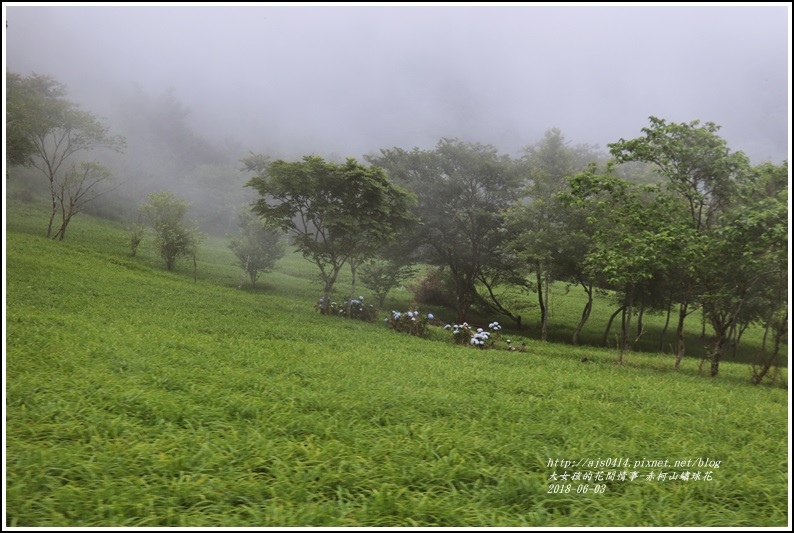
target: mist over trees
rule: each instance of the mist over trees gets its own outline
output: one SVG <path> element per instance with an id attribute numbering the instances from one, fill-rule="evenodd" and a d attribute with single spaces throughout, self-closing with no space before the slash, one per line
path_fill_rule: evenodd
<path id="1" fill-rule="evenodd" d="M 458 321 L 463 322 L 476 297 L 476 285 L 489 269 L 498 269 L 504 241 L 504 211 L 518 196 L 519 179 L 511 166 L 507 156 L 499 155 L 495 147 L 472 143 L 465 143 L 456 139 L 442 139 L 433 151 L 413 149 L 410 153 L 398 148 L 382 150 L 381 155 L 366 158 L 371 164 L 384 168 L 396 182 L 415 192 L 420 200 L 415 213 L 423 223 L 413 237 L 419 261 L 448 268 L 454 287 Z"/>
<path id="2" fill-rule="evenodd" d="M 101 188 L 110 177 L 110 171 L 96 162 L 77 162 L 73 156 L 103 148 L 120 152 L 126 144 L 123 137 L 110 134 L 109 129 L 94 114 L 82 110 L 73 102 L 65 98 L 67 91 L 66 87 L 50 76 L 34 74 L 26 77 L 7 72 L 6 121 L 7 134 L 6 145 L 8 164 L 37 168 L 45 177 L 49 185 L 51 211 L 46 233 L 48 238 L 52 236 L 54 218 L 60 210 L 62 224 L 53 237 L 63 241 L 71 218 L 84 209 L 87 203 L 104 193 Z"/>
<path id="3" fill-rule="evenodd" d="M 736 346 L 750 323 L 765 326 L 771 340 L 754 375 L 759 382 L 777 358 L 787 331 L 787 269 L 788 165 L 768 162 L 753 166 L 743 152 L 730 150 L 713 122 L 674 123 L 652 116 L 638 138 L 610 143 L 608 155 L 592 145 L 571 145 L 560 128 L 550 128 L 538 142 L 525 146 L 515 158 L 499 152 L 496 146 L 442 137 L 433 149 L 389 147 L 364 157 L 369 167 L 351 158 L 338 163 L 310 154 L 298 161 L 274 160 L 272 154 L 243 150 L 239 144 L 213 142 L 194 131 L 188 119 L 190 112 L 171 90 L 153 98 L 138 88 L 119 103 L 117 136 L 97 116 L 67 100 L 67 88 L 50 76 L 7 74 L 7 180 L 24 168 L 37 169 L 52 207 L 47 234 L 52 238 L 54 217 L 60 210 L 62 223 L 53 236 L 63 240 L 72 217 L 85 210 L 127 222 L 132 256 L 143 238 L 140 223 L 145 220 L 154 231 L 156 247 L 170 271 L 181 257 L 195 257 L 204 230 L 219 236 L 239 231 L 229 244 L 253 287 L 283 253 L 279 238 L 268 226 L 290 234 L 290 244 L 316 265 L 323 283 L 322 312 L 327 312 L 338 275 L 346 265 L 353 276 L 348 302 L 354 302 L 359 271 L 382 305 L 387 292 L 411 273 L 411 263 L 437 267 L 428 276 L 453 304 L 457 320 L 463 323 L 472 309 L 509 318 L 520 329 L 537 319 L 540 339 L 546 340 L 549 323 L 549 287 L 556 282 L 578 285 L 588 298 L 572 338 L 574 345 L 592 312 L 595 292 L 612 295 L 614 307 L 602 341 L 607 344 L 613 321 L 618 320 L 620 361 L 644 333 L 643 315 L 650 311 L 676 315 L 676 368 L 685 354 L 684 329 L 688 317 L 701 310 L 711 327 L 710 375 L 716 376 L 725 353 Z M 124 192 L 104 187 L 113 174 L 124 176 Z M 137 210 L 114 208 L 141 196 L 148 200 Z M 532 295 L 538 305 L 517 308 L 518 294 Z M 252 207 L 242 219 L 237 216 L 240 204 Z M 96 161 L 77 161 L 82 153 L 96 155 Z M 664 349 L 664 330 L 658 345 Z"/>

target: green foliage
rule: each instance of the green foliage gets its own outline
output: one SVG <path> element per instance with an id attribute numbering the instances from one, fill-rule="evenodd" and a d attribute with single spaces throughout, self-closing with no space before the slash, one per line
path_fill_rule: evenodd
<path id="1" fill-rule="evenodd" d="M 712 376 L 717 374 L 722 353 L 730 329 L 740 320 L 765 320 L 769 322 L 774 313 L 787 309 L 787 290 L 782 282 L 788 269 L 789 216 L 787 203 L 782 202 L 780 196 L 748 200 L 721 218 L 721 225 L 712 232 L 698 268 L 704 289 L 701 296 L 709 320 L 716 333 L 711 369 Z M 742 315 L 743 309 L 752 313 Z"/>
<path id="2" fill-rule="evenodd" d="M 130 256 L 135 258 L 139 246 L 145 237 L 146 227 L 145 225 L 136 223 L 127 228 L 127 236 L 130 249 Z"/>
<path id="3" fill-rule="evenodd" d="M 524 148 L 522 157 L 517 161 L 521 174 L 525 177 L 527 186 L 526 195 L 533 200 L 546 199 L 553 197 L 567 188 L 566 178 L 584 170 L 590 165 L 598 162 L 603 159 L 603 155 L 597 151 L 597 147 L 588 145 L 571 146 L 559 128 L 551 128 L 545 132 L 542 140 Z"/>
<path id="4" fill-rule="evenodd" d="M 341 269 L 349 260 L 354 278 L 356 264 L 375 255 L 378 249 L 396 239 L 398 234 L 411 226 L 415 221 L 409 210 L 414 198 L 410 193 L 389 183 L 383 171 L 376 167 L 364 167 L 351 158 L 342 164 L 329 163 L 316 156 L 308 156 L 297 162 L 276 161 L 268 165 L 265 174 L 251 179 L 247 185 L 258 191 L 260 198 L 253 210 L 268 223 L 289 233 L 300 252 L 318 267 L 324 287 L 324 299 L 327 303 Z M 245 164 L 252 169 L 260 168 L 256 162 Z"/>
<path id="5" fill-rule="evenodd" d="M 618 163 L 638 161 L 654 164 L 668 181 L 670 187 L 688 202 L 690 216 L 698 231 L 706 231 L 715 223 L 718 213 L 729 206 L 735 190 L 736 180 L 749 168 L 749 161 L 742 152 L 731 153 L 725 140 L 716 135 L 721 127 L 710 121 L 701 126 L 698 120 L 687 123 L 676 124 L 651 116 L 650 126 L 642 129 L 645 136 L 609 144 L 610 151 Z"/>
<path id="6" fill-rule="evenodd" d="M 455 139 L 441 139 L 433 152 L 416 149 L 410 152 L 397 148 L 382 151 L 380 156 L 367 158 L 370 163 L 383 167 L 396 182 L 407 187 L 419 197 L 415 212 L 422 222 L 412 240 L 416 248 L 422 251 L 421 261 L 428 264 L 448 267 L 455 284 L 455 297 L 458 317 L 462 321 L 477 298 L 476 283 L 486 268 L 498 268 L 505 237 L 503 210 L 517 198 L 519 187 L 519 178 L 507 156 L 499 155 L 495 147 L 473 143 L 465 143 Z"/>
<path id="7" fill-rule="evenodd" d="M 309 281 L 313 269 L 295 253 L 279 261 L 266 295 L 233 290 L 239 273 L 225 239 L 209 237 L 201 268 L 212 275 L 194 284 L 184 272 L 168 273 L 155 267 L 160 258 L 144 246 L 135 258 L 129 258 L 122 225 L 86 216 L 77 220 L 70 240 L 56 244 L 39 235 L 40 206 L 10 205 L 7 230 L 5 454 L 7 527 L 527 527 L 786 527 L 788 516 L 788 370 L 781 370 L 782 385 L 753 387 L 747 380 L 747 364 L 724 363 L 719 379 L 706 384 L 698 378 L 696 358 L 674 373 L 669 357 L 642 353 L 620 368 L 609 350 L 526 340 L 526 353 L 463 349 L 437 337 L 431 326 L 425 339 L 390 334 L 379 324 L 327 319 L 305 311 L 317 294 Z M 624 457 L 642 475 L 634 481 L 607 481 L 605 493 L 568 494 L 550 493 L 551 476 L 564 470 L 548 465 L 554 459 L 600 459 Z M 708 458 L 722 462 L 710 481 L 647 481 L 646 476 L 661 469 L 634 466 L 634 461 Z M 564 323 L 581 304 L 574 294 L 559 293 L 552 308 Z"/>
<path id="8" fill-rule="evenodd" d="M 590 168 L 594 171 L 597 167 L 596 162 L 601 156 L 590 146 L 571 147 L 559 129 L 554 128 L 546 132 L 542 141 L 524 149 L 524 155 L 519 161 L 520 168 L 527 181 L 526 195 L 531 199 L 526 202 L 519 202 L 511 206 L 509 214 L 509 229 L 514 236 L 510 245 L 520 259 L 533 270 L 539 262 L 552 273 L 549 279 L 572 279 L 583 274 L 582 264 L 591 237 L 582 221 L 582 212 L 570 204 L 564 203 L 558 196 L 569 191 L 567 179 Z"/>
<path id="9" fill-rule="evenodd" d="M 181 257 L 195 255 L 197 246 L 202 237 L 195 223 L 186 222 L 184 218 L 191 204 L 166 191 L 159 191 L 149 194 L 147 203 L 139 207 L 140 214 L 148 223 L 155 233 L 155 245 L 160 255 L 166 263 L 167 270 L 173 270 L 176 260 Z"/>
<path id="10" fill-rule="evenodd" d="M 370 322 L 375 320 L 377 312 L 373 305 L 364 302 L 364 295 L 357 298 L 346 300 L 340 304 L 332 299 L 330 303 L 326 303 L 322 296 L 315 305 L 315 309 L 321 313 Z"/>
<path id="11" fill-rule="evenodd" d="M 478 327 L 470 325 L 466 322 L 459 324 L 448 324 L 443 328 L 451 333 L 452 343 L 481 349 L 502 349 L 510 351 L 525 351 L 525 345 L 515 346 L 511 339 L 502 339 L 502 327 L 499 323 L 494 321 L 488 324 L 488 331 L 483 327 Z"/>
<path id="12" fill-rule="evenodd" d="M 375 294 L 378 302 L 378 307 L 382 308 L 386 297 L 390 291 L 415 275 L 417 271 L 417 268 L 393 260 L 373 259 L 367 262 L 360 267 L 360 278 L 363 284 Z"/>
<path id="13" fill-rule="evenodd" d="M 239 234 L 231 237 L 229 247 L 234 253 L 240 266 L 249 278 L 254 289 L 260 273 L 271 272 L 275 264 L 285 254 L 285 246 L 283 235 L 279 232 L 269 228 L 248 209 L 244 209 L 239 216 Z"/>
<path id="14" fill-rule="evenodd" d="M 61 217 L 61 225 L 53 237 L 62 241 L 65 237 L 68 225 L 73 217 L 84 210 L 92 201 L 113 189 L 102 188 L 103 184 L 113 178 L 109 169 L 96 162 L 80 162 L 80 165 L 72 165 L 69 171 L 61 177 L 56 177 L 53 186 L 56 201 L 60 207 Z"/>
<path id="15" fill-rule="evenodd" d="M 608 146 L 618 162 L 639 161 L 653 164 L 666 179 L 667 205 L 675 205 L 676 200 L 688 208 L 689 225 L 675 224 L 660 228 L 643 237 L 643 242 L 657 234 L 667 243 L 666 253 L 654 254 L 645 249 L 643 254 L 657 269 L 666 270 L 683 312 L 690 302 L 699 300 L 715 332 L 710 373 L 715 377 L 729 336 L 740 324 L 766 318 L 766 308 L 778 308 L 783 301 L 767 301 L 766 305 L 754 305 L 765 286 L 776 285 L 781 270 L 787 269 L 780 257 L 787 241 L 784 221 L 787 217 L 787 207 L 778 195 L 784 188 L 787 163 L 777 170 L 772 164 L 752 169 L 744 153 L 728 151 L 726 142 L 717 135 L 718 126 L 710 122 L 700 127 L 699 121 L 672 125 L 657 117 L 650 117 L 651 126 L 643 129 L 644 136 L 629 141 L 623 140 Z M 667 269 L 661 260 L 662 256 L 674 259 Z M 644 219 L 666 221 L 661 214 Z M 674 263 L 689 265 L 685 268 L 675 267 Z M 783 292 L 773 290 L 778 299 Z"/>
<path id="16" fill-rule="evenodd" d="M 262 154 L 256 154 L 252 152 L 249 152 L 249 156 L 240 160 L 243 164 L 243 170 L 253 173 L 258 176 L 264 175 L 267 171 L 272 161 L 269 156 Z"/>
<path id="17" fill-rule="evenodd" d="M 84 172 L 78 171 L 75 165 L 71 170 L 66 170 L 65 166 L 75 153 L 101 148 L 120 151 L 126 146 L 124 137 L 110 135 L 107 127 L 92 113 L 80 110 L 76 104 L 63 98 L 67 88 L 50 76 L 34 75 L 24 78 L 17 74 L 7 73 L 8 84 L 7 143 L 9 163 L 34 167 L 42 172 L 50 184 L 51 210 L 47 233 L 48 237 L 52 236 L 53 221 L 58 211 L 62 212 L 62 225 L 54 237 L 63 240 L 67 226 L 73 215 L 82 210 L 85 204 L 97 196 L 96 185 L 107 177 L 107 170 L 94 163 L 82 163 Z"/>
<path id="18" fill-rule="evenodd" d="M 9 165 L 31 166 L 38 152 L 34 137 L 46 134 L 49 127 L 47 107 L 59 102 L 66 93 L 66 87 L 50 76 L 34 75 L 25 77 L 13 72 L 6 72 L 6 157 Z"/>
<path id="19" fill-rule="evenodd" d="M 390 315 L 384 319 L 388 327 L 396 331 L 419 337 L 427 337 L 429 321 L 433 319 L 432 314 L 428 315 L 424 315 L 420 314 L 417 308 L 413 306 L 404 312 L 393 310 Z"/>

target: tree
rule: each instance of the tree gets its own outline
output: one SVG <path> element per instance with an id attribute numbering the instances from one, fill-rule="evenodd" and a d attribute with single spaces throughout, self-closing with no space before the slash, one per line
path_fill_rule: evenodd
<path id="1" fill-rule="evenodd" d="M 65 95 L 65 89 L 52 78 L 36 75 L 26 78 L 12 72 L 6 72 L 6 156 L 8 164 L 14 166 L 32 166 L 34 158 L 37 154 L 37 149 L 33 141 L 36 131 L 46 129 L 46 114 L 42 109 L 48 99 L 56 99 Z"/>
<path id="2" fill-rule="evenodd" d="M 386 297 L 391 290 L 410 278 L 416 274 L 416 268 L 397 261 L 378 258 L 373 258 L 361 266 L 361 279 L 364 285 L 368 288 L 375 294 L 378 301 L 378 307 L 382 309 Z"/>
<path id="3" fill-rule="evenodd" d="M 448 267 L 455 284 L 457 320 L 463 322 L 470 308 L 477 299 L 477 284 L 486 268 L 498 266 L 500 259 L 500 252 L 506 240 L 504 211 L 518 196 L 519 180 L 507 156 L 500 156 L 494 147 L 480 144 L 465 143 L 455 139 L 441 139 L 433 152 L 416 149 L 409 152 L 399 148 L 381 150 L 381 155 L 366 158 L 369 162 L 386 169 L 390 177 L 416 194 L 420 199 L 414 211 L 422 223 L 413 237 L 414 249 L 418 251 L 418 259 L 430 264 Z"/>
<path id="4" fill-rule="evenodd" d="M 785 348 L 788 335 L 788 309 L 789 267 L 787 254 L 777 255 L 780 262 L 777 268 L 777 275 L 773 272 L 763 280 L 755 294 L 755 313 L 744 319 L 760 321 L 765 331 L 757 365 L 753 365 L 752 383 L 760 384 L 774 364 L 778 364 L 782 344 Z M 753 168 L 751 185 L 747 190 L 749 194 L 748 201 L 761 201 L 765 199 L 777 199 L 781 207 L 788 204 L 788 163 L 785 161 L 779 165 L 764 163 Z M 770 330 L 772 334 L 772 351 L 767 349 Z"/>
<path id="5" fill-rule="evenodd" d="M 268 227 L 248 209 L 240 212 L 239 219 L 239 233 L 231 238 L 229 246 L 237 258 L 240 265 L 249 278 L 254 289 L 260 273 L 269 272 L 274 268 L 275 264 L 285 254 L 285 247 L 281 233 Z"/>
<path id="6" fill-rule="evenodd" d="M 264 175 L 272 162 L 269 156 L 252 152 L 249 151 L 249 156 L 241 160 L 243 167 L 241 170 L 251 172 L 259 176 Z"/>
<path id="7" fill-rule="evenodd" d="M 59 207 L 59 194 L 63 196 L 62 186 L 70 180 L 73 184 L 76 179 L 61 176 L 61 172 L 67 172 L 66 163 L 75 153 L 105 148 L 119 152 L 125 147 L 124 137 L 110 135 L 108 129 L 92 113 L 80 110 L 77 105 L 63 98 L 66 93 L 66 87 L 51 77 L 34 74 L 25 78 L 13 73 L 7 73 L 8 85 L 7 101 L 8 105 L 7 128 L 10 132 L 7 139 L 7 150 L 10 150 L 9 163 L 35 167 L 41 171 L 49 181 L 52 208 L 46 236 L 52 237 L 53 222 Z M 62 239 L 65 232 L 65 227 L 54 236 Z M 71 218 L 64 212 L 64 220 Z"/>
<path id="8" fill-rule="evenodd" d="M 512 239 L 511 246 L 535 276 L 534 287 L 537 293 L 540 312 L 541 339 L 546 340 L 547 336 L 549 309 L 549 288 L 555 278 L 575 274 L 570 269 L 572 265 L 570 253 L 577 253 L 577 234 L 570 231 L 569 224 L 576 222 L 566 218 L 574 216 L 575 209 L 570 205 L 563 205 L 558 196 L 568 189 L 566 178 L 584 170 L 588 164 L 598 161 L 601 157 L 593 146 L 583 145 L 571 147 L 558 127 L 546 131 L 542 141 L 524 148 L 524 154 L 518 162 L 519 171 L 526 181 L 525 198 L 513 206 L 510 213 Z M 583 313 L 582 323 L 587 320 L 592 306 L 592 286 L 579 277 L 576 282 L 582 284 L 590 299 Z M 563 272 L 563 265 L 567 267 L 567 271 Z M 578 254 L 583 261 L 583 253 Z"/>
<path id="9" fill-rule="evenodd" d="M 719 221 L 719 225 L 711 234 L 698 269 L 703 290 L 702 296 L 705 313 L 714 331 L 710 375 L 716 378 L 729 335 L 740 319 L 744 310 L 751 310 L 754 316 L 745 316 L 744 320 L 765 319 L 769 322 L 778 322 L 777 334 L 781 336 L 786 333 L 780 326 L 780 316 L 787 316 L 786 294 L 783 290 L 781 280 L 788 267 L 788 212 L 786 187 L 771 197 L 759 196 L 755 178 L 751 173 L 749 180 L 738 190 L 734 208 L 724 214 Z M 752 305 L 755 298 L 766 299 L 766 306 Z M 771 316 L 767 315 L 767 309 L 771 311 Z"/>
<path id="10" fill-rule="evenodd" d="M 143 240 L 146 230 L 145 224 L 135 223 L 127 227 L 127 232 L 128 244 L 130 247 L 130 255 L 135 258 L 138 248 Z"/>
<path id="11" fill-rule="evenodd" d="M 717 135 L 720 127 L 710 121 L 700 126 L 700 121 L 676 124 L 651 116 L 650 126 L 642 129 L 644 136 L 629 140 L 622 139 L 608 146 L 617 163 L 642 162 L 654 165 L 665 179 L 670 193 L 682 199 L 686 204 L 691 227 L 688 236 L 680 235 L 680 242 L 687 245 L 682 249 L 675 281 L 678 285 L 675 294 L 679 300 L 678 343 L 676 367 L 683 357 L 685 349 L 684 326 L 687 316 L 697 309 L 695 305 L 700 290 L 696 268 L 700 264 L 701 244 L 709 245 L 710 239 L 701 237 L 707 236 L 717 224 L 720 216 L 730 205 L 739 180 L 746 172 L 749 160 L 740 152 L 731 153 L 725 141 Z"/>
<path id="12" fill-rule="evenodd" d="M 628 140 L 621 139 L 607 146 L 618 163 L 637 161 L 654 164 L 668 181 L 673 190 L 687 201 L 690 217 L 699 233 L 707 232 L 715 223 L 719 214 L 730 202 L 736 186 L 736 180 L 747 170 L 748 160 L 742 152 L 731 153 L 725 140 L 716 135 L 720 127 L 710 121 L 700 127 L 700 121 L 676 124 L 651 116 L 651 127 L 641 129 L 646 136 Z"/>
<path id="13" fill-rule="evenodd" d="M 148 203 L 140 206 L 138 210 L 155 232 L 155 242 L 159 253 L 165 261 L 167 270 L 173 270 L 176 260 L 180 257 L 192 255 L 195 259 L 196 248 L 202 238 L 195 223 L 186 223 L 184 218 L 190 206 L 189 203 L 177 197 L 172 193 L 164 191 L 151 193 L 148 197 Z"/>
<path id="14" fill-rule="evenodd" d="M 107 168 L 97 162 L 82 162 L 78 165 L 73 165 L 69 171 L 56 177 L 53 186 L 61 215 L 61 226 L 52 238 L 64 239 L 68 225 L 72 218 L 84 209 L 92 201 L 98 197 L 111 191 L 113 189 L 100 189 L 101 184 L 111 178 L 111 173 Z"/>
<path id="15" fill-rule="evenodd" d="M 349 251 L 348 260 L 352 278 L 350 294 L 348 300 L 350 306 L 356 293 L 357 269 L 360 263 L 375 256 L 381 249 L 397 240 L 403 232 L 411 228 L 417 220 L 409 211 L 416 198 L 408 192 L 391 184 L 382 168 L 374 167 L 364 167 L 350 157 L 346 162 L 337 167 L 342 174 L 345 184 L 341 207 L 337 214 L 336 226 L 341 229 L 337 233 L 344 248 Z"/>
<path id="16" fill-rule="evenodd" d="M 265 173 L 250 180 L 247 184 L 259 193 L 260 197 L 252 210 L 269 224 L 280 228 L 291 235 L 296 246 L 306 258 L 318 267 L 323 285 L 323 313 L 329 313 L 330 296 L 339 273 L 344 265 L 350 260 L 354 292 L 356 267 L 360 261 L 374 254 L 378 248 L 390 242 L 415 222 L 409 208 L 415 200 L 410 193 L 390 183 L 382 169 L 375 167 L 364 167 L 351 158 L 341 164 L 330 163 L 317 156 L 307 156 L 297 162 L 275 161 L 268 165 Z"/>
<path id="17" fill-rule="evenodd" d="M 604 292 L 600 287 L 604 279 L 596 272 L 591 272 L 587 267 L 587 257 L 592 251 L 594 244 L 595 225 L 588 223 L 589 212 L 586 206 L 577 205 L 572 201 L 568 190 L 557 194 L 552 201 L 554 208 L 549 210 L 549 216 L 554 232 L 554 238 L 546 241 L 549 246 L 550 264 L 556 279 L 579 285 L 585 293 L 587 299 L 572 337 L 572 344 L 578 345 L 579 337 L 593 310 L 594 295 L 596 291 Z M 533 227 L 523 227 L 516 235 L 520 237 L 523 232 L 531 232 Z M 520 224 L 523 213 L 519 210 L 516 214 Z M 520 245 L 520 238 L 515 242 Z"/>
<path id="18" fill-rule="evenodd" d="M 648 296 L 648 287 L 652 287 L 671 259 L 680 233 L 676 221 L 680 217 L 669 197 L 659 194 L 659 187 L 634 185 L 608 174 L 600 176 L 592 166 L 588 172 L 579 174 L 569 180 L 571 187 L 571 197 L 576 204 L 588 207 L 588 222 L 594 226 L 592 247 L 586 257 L 586 266 L 591 276 L 599 276 L 612 288 L 621 293 L 619 311 L 623 313 L 621 339 L 619 343 L 621 364 L 623 361 L 623 352 L 633 344 L 630 340 L 631 323 L 635 307 L 643 305 Z"/>

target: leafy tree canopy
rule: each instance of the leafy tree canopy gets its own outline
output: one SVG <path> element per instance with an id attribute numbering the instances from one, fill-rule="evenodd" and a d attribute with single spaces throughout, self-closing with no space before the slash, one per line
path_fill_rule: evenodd
<path id="1" fill-rule="evenodd" d="M 274 161 L 268 165 L 265 173 L 250 180 L 248 184 L 261 196 L 252 209 L 269 224 L 280 228 L 291 235 L 295 244 L 304 257 L 317 265 L 324 285 L 324 302 L 328 301 L 338 274 L 344 264 L 350 260 L 352 265 L 375 254 L 378 248 L 396 239 L 399 234 L 416 222 L 409 209 L 416 200 L 412 194 L 390 183 L 382 169 L 377 167 L 365 167 L 352 158 L 341 164 L 330 163 L 317 156 L 307 156 L 298 162 Z M 254 170 L 262 160 L 253 155 L 244 161 L 247 167 Z"/>

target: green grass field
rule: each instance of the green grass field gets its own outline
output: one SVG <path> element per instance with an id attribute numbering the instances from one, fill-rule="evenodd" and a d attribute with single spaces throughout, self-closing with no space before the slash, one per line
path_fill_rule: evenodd
<path id="1" fill-rule="evenodd" d="M 724 362 L 716 380 L 698 375 L 698 357 L 686 358 L 680 371 L 672 371 L 672 354 L 630 352 L 624 366 L 617 366 L 615 350 L 537 341 L 527 332 L 527 352 L 482 351 L 445 342 L 445 331 L 435 327 L 429 341 L 390 331 L 382 322 L 368 323 L 318 315 L 312 307 L 320 293 L 312 266 L 295 255 L 286 256 L 255 290 L 235 290 L 241 275 L 223 238 L 209 238 L 200 251 L 197 282 L 187 261 L 168 273 L 146 242 L 136 258 L 129 257 L 123 226 L 82 215 L 74 220 L 64 243 L 45 239 L 46 216 L 35 204 L 8 203 L 6 235 L 6 526 L 670 526 L 785 526 L 789 523 L 787 369 L 773 385 L 751 386 L 747 363 Z M 557 286 L 552 321 L 572 330 L 583 300 Z M 609 311 L 605 300 L 596 306 L 588 338 L 599 339 Z M 404 310 L 411 300 L 406 291 L 393 291 L 386 307 Z M 565 472 L 593 476 L 582 480 L 554 480 Z M 746 336 L 748 354 L 761 337 L 756 330 Z M 618 458 L 620 467 L 596 462 Z M 566 468 L 555 460 L 576 461 Z"/>

